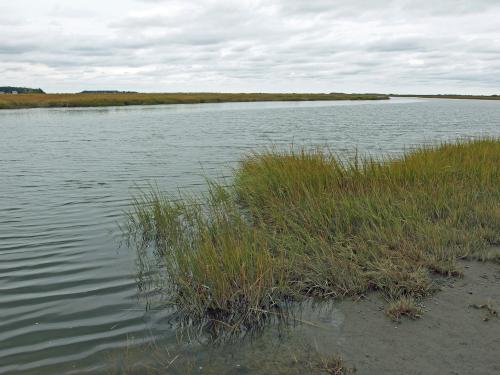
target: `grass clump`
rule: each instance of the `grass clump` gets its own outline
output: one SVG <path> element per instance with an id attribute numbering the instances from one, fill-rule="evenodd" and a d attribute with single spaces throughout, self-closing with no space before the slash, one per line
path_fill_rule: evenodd
<path id="1" fill-rule="evenodd" d="M 409 318 L 414 320 L 419 318 L 423 315 L 423 311 L 413 298 L 409 297 L 401 297 L 394 301 L 389 304 L 386 310 L 386 315 L 390 317 L 394 321 L 399 322 L 402 316 L 405 316 Z"/>
<path id="2" fill-rule="evenodd" d="M 470 307 L 477 309 L 481 309 L 486 311 L 486 315 L 483 317 L 483 321 L 488 321 L 492 318 L 498 318 L 498 312 L 496 308 L 494 307 L 493 302 L 490 298 L 486 303 L 482 304 L 471 304 Z"/>
<path id="3" fill-rule="evenodd" d="M 330 375 L 352 375 L 357 373 L 356 369 L 348 367 L 344 362 L 343 358 L 339 355 L 335 354 L 330 358 L 322 359 L 320 368 L 325 374 Z"/>
<path id="4" fill-rule="evenodd" d="M 200 323 L 209 329 L 218 330 L 222 328 L 238 331 L 243 328 L 254 327 L 262 323 L 271 313 L 279 315 L 287 287 L 286 262 L 284 249 L 272 243 L 267 234 L 250 225 L 240 211 L 229 191 L 218 185 L 210 184 L 208 193 L 201 199 L 185 196 L 182 200 L 169 199 L 155 190 L 135 201 L 134 210 L 129 214 L 128 231 L 143 250 L 148 244 L 154 244 L 156 256 L 160 261 L 169 300 L 189 322 Z"/>
<path id="5" fill-rule="evenodd" d="M 396 159 L 343 159 L 322 150 L 277 151 L 272 150 L 247 156 L 235 171 L 233 185 L 226 189 L 212 183 L 206 197 L 199 200 L 186 199 L 175 201 L 155 193 L 137 200 L 129 218 L 131 232 L 144 243 L 155 243 L 168 279 L 172 300 L 180 311 L 197 318 L 212 316 L 217 321 L 254 323 L 286 301 L 311 296 L 327 298 L 361 295 L 370 290 L 378 290 L 389 300 L 398 301 L 400 308 L 433 292 L 432 272 L 447 276 L 459 276 L 461 271 L 455 262 L 460 258 L 490 259 L 489 246 L 500 243 L 500 140 L 482 139 L 418 148 Z"/>

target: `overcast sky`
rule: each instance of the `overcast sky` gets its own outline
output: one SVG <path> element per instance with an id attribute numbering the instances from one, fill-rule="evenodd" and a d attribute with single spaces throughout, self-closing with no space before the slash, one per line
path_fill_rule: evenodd
<path id="1" fill-rule="evenodd" d="M 87 89 L 112 89 L 146 91 L 291 92 L 332 92 L 465 93 L 500 94 L 500 0 L 378 0 L 276 0 L 253 1 L 239 0 L 70 0 L 0 0 L 0 85 L 40 87 L 49 92 L 69 92 Z"/>

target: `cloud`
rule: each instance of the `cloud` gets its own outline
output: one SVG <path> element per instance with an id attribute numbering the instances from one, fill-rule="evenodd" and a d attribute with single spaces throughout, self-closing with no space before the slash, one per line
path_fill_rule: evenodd
<path id="1" fill-rule="evenodd" d="M 84 88 L 115 87 L 119 89 L 154 91 L 297 91 L 461 92 L 495 93 L 500 73 L 500 30 L 496 20 L 500 18 L 500 3 L 492 0 L 463 1 L 459 0 L 422 1 L 410 0 L 369 1 L 293 0 L 266 1 L 252 0 L 231 1 L 211 0 L 186 1 L 172 0 L 74 0 L 70 4 L 55 0 L 48 0 L 43 6 L 36 0 L 20 0 L 0 5 L 0 77 L 8 84 L 43 87 L 50 91 L 76 91 Z"/>

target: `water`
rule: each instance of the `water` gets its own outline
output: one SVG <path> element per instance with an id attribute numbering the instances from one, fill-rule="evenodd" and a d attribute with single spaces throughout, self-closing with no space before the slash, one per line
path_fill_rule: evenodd
<path id="1" fill-rule="evenodd" d="M 145 311 L 144 304 L 137 298 L 135 254 L 119 245 L 120 235 L 116 225 L 122 218 L 131 194 L 139 188 L 155 182 L 164 190 L 203 189 L 205 176 L 216 177 L 228 175 L 232 166 L 244 153 L 273 144 L 328 145 L 338 152 L 355 150 L 375 155 L 400 153 L 406 146 L 467 136 L 500 136 L 500 101 L 394 99 L 390 101 L 360 102 L 237 103 L 91 109 L 40 109 L 0 111 L 0 374 L 43 374 L 98 373 L 110 365 L 109 353 L 157 336 L 175 347 L 177 334 L 168 326 L 166 313 Z M 198 356 L 206 355 L 202 346 L 193 346 L 189 349 Z"/>

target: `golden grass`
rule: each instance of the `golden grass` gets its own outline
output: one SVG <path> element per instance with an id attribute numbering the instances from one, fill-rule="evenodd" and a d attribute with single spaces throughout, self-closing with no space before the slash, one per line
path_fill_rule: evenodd
<path id="1" fill-rule="evenodd" d="M 344 94 L 340 93 L 330 94 L 306 94 L 254 93 L 157 93 L 119 93 L 117 94 L 33 94 L 11 95 L 0 95 L 0 109 L 63 107 L 95 107 L 141 105 L 180 104 L 231 102 L 281 101 L 307 101 L 330 100 L 373 100 L 388 99 L 387 95 L 367 94 Z"/>
<path id="2" fill-rule="evenodd" d="M 233 187 L 225 188 L 211 183 L 208 195 L 200 199 L 184 198 L 179 201 L 156 192 L 138 198 L 129 216 L 128 233 L 141 248 L 154 243 L 165 274 L 169 301 L 192 321 L 220 322 L 229 327 L 250 327 L 270 316 L 283 316 L 287 302 L 310 296 L 329 298 L 362 295 L 370 290 L 380 291 L 388 301 L 416 301 L 436 290 L 430 274 L 437 273 L 446 276 L 459 276 L 461 272 L 456 262 L 458 258 L 492 259 L 487 247 L 500 243 L 500 140 L 482 139 L 419 148 L 395 159 L 377 160 L 342 159 L 328 152 L 303 150 L 283 152 L 271 150 L 246 157 L 235 171 Z"/>
<path id="3" fill-rule="evenodd" d="M 411 297 L 402 296 L 389 304 L 386 310 L 386 315 L 390 317 L 394 321 L 399 322 L 402 316 L 405 316 L 409 318 L 414 320 L 419 318 L 422 316 L 423 312 L 422 308 L 418 305 L 416 301 Z"/>

